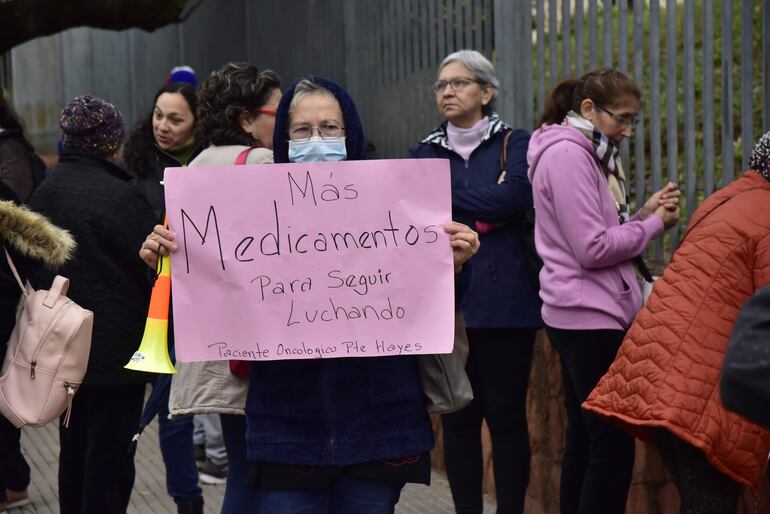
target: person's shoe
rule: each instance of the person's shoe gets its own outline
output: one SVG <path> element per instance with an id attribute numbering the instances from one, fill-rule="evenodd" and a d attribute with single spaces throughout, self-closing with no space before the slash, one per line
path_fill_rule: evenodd
<path id="1" fill-rule="evenodd" d="M 6 489 L 6 493 L 7 509 L 10 509 L 24 506 L 30 503 L 27 490 L 15 491 L 17 490 Z"/>
<path id="2" fill-rule="evenodd" d="M 177 502 L 177 510 L 178 514 L 203 514 L 203 498 L 198 498 L 198 499 L 187 501 L 181 502 Z"/>
<path id="3" fill-rule="evenodd" d="M 200 470 L 199 475 L 200 480 L 203 484 L 212 485 L 225 483 L 228 475 L 228 465 L 226 464 L 217 465 L 207 458 Z"/>

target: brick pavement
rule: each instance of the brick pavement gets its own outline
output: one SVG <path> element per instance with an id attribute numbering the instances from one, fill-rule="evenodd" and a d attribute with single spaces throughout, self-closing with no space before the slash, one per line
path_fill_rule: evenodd
<path id="1" fill-rule="evenodd" d="M 32 469 L 32 483 L 29 490 L 32 504 L 21 508 L 11 509 L 7 514 L 58 514 L 57 485 L 58 451 L 58 435 L 56 423 L 52 423 L 43 428 L 27 428 L 23 430 L 22 447 Z M 167 495 L 165 489 L 164 468 L 157 442 L 157 422 L 153 422 L 145 431 L 139 443 L 136 459 L 137 476 L 128 514 L 176 514 L 173 502 Z M 443 475 L 434 473 L 431 487 L 410 484 L 405 488 L 396 510 L 396 514 L 444 514 L 453 512 L 448 483 Z M 204 485 L 205 514 L 218 514 L 223 500 L 224 485 Z M 484 514 L 492 514 L 495 510 L 493 504 L 489 503 L 485 507 Z"/>

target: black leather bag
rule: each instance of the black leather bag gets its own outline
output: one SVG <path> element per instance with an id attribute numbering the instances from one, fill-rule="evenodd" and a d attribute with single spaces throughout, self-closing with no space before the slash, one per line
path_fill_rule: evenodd
<path id="1" fill-rule="evenodd" d="M 454 344 L 452 353 L 446 354 L 432 354 L 418 356 L 422 383 L 425 395 L 428 412 L 433 413 L 446 414 L 465 408 L 473 399 L 473 393 L 471 385 L 465 370 L 469 349 L 465 323 L 462 313 L 458 311 L 455 315 L 455 325 Z"/>

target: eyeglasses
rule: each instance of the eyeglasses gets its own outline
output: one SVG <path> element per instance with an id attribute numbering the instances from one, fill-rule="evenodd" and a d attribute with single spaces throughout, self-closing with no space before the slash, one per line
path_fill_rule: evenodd
<path id="1" fill-rule="evenodd" d="M 639 117 L 637 116 L 632 117 L 622 116 L 616 114 L 603 107 L 597 105 L 597 108 L 605 112 L 611 116 L 621 127 L 630 127 L 635 128 L 639 121 Z"/>
<path id="2" fill-rule="evenodd" d="M 323 139 L 329 139 L 341 137 L 344 128 L 333 122 L 323 122 L 316 127 L 308 125 L 299 125 L 289 128 L 289 134 L 291 141 L 305 141 L 310 139 L 315 131 Z"/>
<path id="3" fill-rule="evenodd" d="M 257 111 L 256 112 L 267 115 L 275 117 L 277 114 L 277 110 L 273 109 L 263 108 L 259 108 L 255 110 Z"/>
<path id="4" fill-rule="evenodd" d="M 437 80 L 432 86 L 432 90 L 436 95 L 444 91 L 449 84 L 455 92 L 460 92 L 473 82 L 482 85 L 486 85 L 485 82 L 475 79 L 464 77 L 458 77 L 448 80 Z"/>

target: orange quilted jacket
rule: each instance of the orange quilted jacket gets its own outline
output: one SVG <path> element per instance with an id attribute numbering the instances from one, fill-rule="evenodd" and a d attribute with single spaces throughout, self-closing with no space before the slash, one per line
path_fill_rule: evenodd
<path id="1" fill-rule="evenodd" d="M 662 276 L 656 283 L 649 301 L 633 322 L 613 364 L 583 405 L 585 409 L 606 418 L 643 439 L 647 438 L 649 428 L 662 427 L 703 451 L 714 466 L 738 482 L 756 488 L 764 470 L 770 450 L 770 432 L 725 409 L 720 400 L 718 383 L 727 343 L 740 307 L 760 286 L 770 283 L 770 182 L 751 170 L 734 182 L 710 196 L 693 215 L 688 232 Z M 728 197 L 727 202 L 713 208 Z"/>

